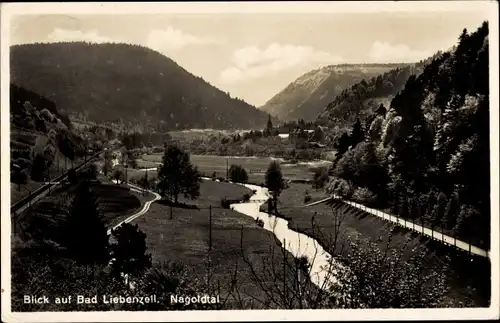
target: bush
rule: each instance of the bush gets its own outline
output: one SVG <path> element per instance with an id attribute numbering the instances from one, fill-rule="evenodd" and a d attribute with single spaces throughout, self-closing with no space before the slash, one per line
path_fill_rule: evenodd
<path id="1" fill-rule="evenodd" d="M 243 195 L 242 201 L 245 202 L 249 202 L 250 200 L 250 194 L 246 193 Z"/>
<path id="2" fill-rule="evenodd" d="M 373 192 L 366 188 L 357 188 L 354 192 L 352 196 L 353 200 L 354 200 L 362 204 L 369 205 L 374 205 L 376 202 L 377 198 L 375 194 Z"/>
<path id="3" fill-rule="evenodd" d="M 304 197 L 304 203 L 306 203 L 310 202 L 312 198 L 311 197 L 309 194 L 306 194 Z"/>
<path id="4" fill-rule="evenodd" d="M 351 184 L 345 180 L 343 179 L 337 178 L 333 178 L 327 185 L 326 190 L 328 193 L 337 195 L 341 197 L 346 199 L 350 199 L 353 195 L 354 191 Z"/>
<path id="5" fill-rule="evenodd" d="M 262 219 L 258 218 L 254 221 L 256 222 L 258 226 L 263 227 L 264 227 L 264 221 Z"/>
<path id="6" fill-rule="evenodd" d="M 113 257 L 112 268 L 113 274 L 118 277 L 123 273 L 136 277 L 144 270 L 151 267 L 151 254 L 146 253 L 147 248 L 146 243 L 146 234 L 139 229 L 137 224 L 133 225 L 128 223 L 125 223 L 116 229 L 112 229 L 112 234 L 117 242 L 117 243 L 111 245 L 111 253 Z"/>
<path id="7" fill-rule="evenodd" d="M 11 172 L 11 179 L 10 179 L 12 183 L 21 184 L 26 184 L 26 183 L 28 179 L 28 175 L 26 172 L 26 170 L 17 169 L 12 171 Z"/>
<path id="8" fill-rule="evenodd" d="M 230 203 L 226 198 L 222 198 L 220 203 L 222 208 L 229 209 L 230 207 Z"/>
<path id="9" fill-rule="evenodd" d="M 324 188 L 325 184 L 329 179 L 328 169 L 325 167 L 321 167 L 313 170 L 314 172 L 313 181 L 313 187 L 317 189 Z"/>

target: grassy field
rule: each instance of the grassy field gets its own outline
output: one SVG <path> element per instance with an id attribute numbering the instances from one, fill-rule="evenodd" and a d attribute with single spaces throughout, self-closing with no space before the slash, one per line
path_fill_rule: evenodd
<path id="1" fill-rule="evenodd" d="M 220 207 L 220 198 L 239 199 L 246 193 L 252 194 L 250 190 L 233 184 L 208 181 L 203 181 L 200 188 L 201 198 L 195 201 L 183 201 L 195 205 L 200 209 L 191 209 L 167 206 L 157 202 L 153 203 L 148 213 L 134 221 L 147 236 L 148 251 L 152 253 L 154 261 L 164 262 L 172 259 L 192 268 L 195 277 L 208 284 L 207 290 L 213 290 L 223 298 L 228 300 L 229 308 L 248 308 L 277 307 L 276 303 L 265 304 L 270 298 L 253 278 L 249 265 L 243 261 L 242 252 L 254 266 L 260 281 L 271 290 L 276 290 L 276 277 L 283 277 L 283 254 L 272 234 L 258 226 L 251 217 Z M 212 209 L 211 250 L 209 248 L 210 244 L 209 205 Z M 287 266 L 293 266 L 293 257 L 286 252 Z M 293 276 L 288 272 L 289 284 L 293 281 Z M 275 275 L 270 274 L 271 267 L 277 271 Z M 272 292 L 274 297 L 279 298 L 278 294 Z M 235 282 L 236 290 L 230 283 Z"/>
<path id="2" fill-rule="evenodd" d="M 214 170 L 218 176 L 225 177 L 228 166 L 235 164 L 243 166 L 248 172 L 250 181 L 255 181 L 262 182 L 266 171 L 269 165 L 274 159 L 270 157 L 232 157 L 209 155 L 190 155 L 191 162 L 198 167 L 199 171 L 210 177 Z M 280 161 L 282 164 L 281 166 L 284 177 L 288 179 L 311 179 L 313 174 L 310 168 L 317 167 L 317 164 L 298 163 L 296 164 L 287 164 Z M 144 155 L 138 161 L 138 168 L 148 168 L 157 167 L 159 162 L 161 162 L 162 154 L 151 154 L 149 155 Z M 325 163 L 318 165 L 327 165 Z"/>
<path id="3" fill-rule="evenodd" d="M 303 208 L 297 207 L 304 204 L 304 193 L 307 189 L 312 197 L 311 202 L 325 198 L 321 191 L 316 191 L 306 184 L 291 183 L 289 188 L 285 189 L 280 195 L 278 203 L 278 210 L 283 217 L 291 220 L 289 226 L 294 230 L 303 232 L 315 238 L 332 254 L 339 255 L 347 255 L 350 251 L 348 245 L 342 243 L 349 240 L 354 241 L 358 238 L 378 244 L 380 250 L 384 250 L 389 232 L 395 227 L 395 232 L 392 239 L 391 248 L 396 249 L 402 247 L 409 238 L 408 244 L 404 252 L 404 258 L 407 259 L 419 251 L 425 251 L 429 252 L 426 258 L 426 267 L 439 271 L 444 263 L 450 264 L 451 271 L 448 277 L 448 283 L 451 289 L 446 296 L 444 302 L 458 306 L 488 306 L 490 279 L 490 266 L 486 258 L 475 258 L 472 262 L 466 253 L 458 251 L 388 222 L 340 202 L 335 203 L 331 206 L 323 204 Z M 341 221 L 338 238 L 333 234 L 335 221 Z M 263 205 L 262 210 L 267 212 L 267 207 Z M 314 216 L 314 227 L 312 220 Z"/>

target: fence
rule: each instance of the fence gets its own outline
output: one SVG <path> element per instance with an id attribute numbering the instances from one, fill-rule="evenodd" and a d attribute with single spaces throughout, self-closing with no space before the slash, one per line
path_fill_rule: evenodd
<path id="1" fill-rule="evenodd" d="M 365 212 L 376 216 L 386 221 L 395 223 L 399 226 L 404 227 L 413 231 L 432 238 L 446 245 L 453 246 L 457 249 L 469 252 L 467 253 L 489 258 L 489 251 L 484 250 L 469 243 L 456 239 L 458 238 L 446 235 L 442 232 L 437 231 L 432 228 L 428 228 L 422 225 L 417 224 L 404 218 L 401 218 L 388 213 L 383 212 L 377 209 L 367 207 L 365 205 L 342 199 L 340 196 L 334 195 L 332 197 L 337 200 L 341 201 L 344 203 L 359 209 Z"/>

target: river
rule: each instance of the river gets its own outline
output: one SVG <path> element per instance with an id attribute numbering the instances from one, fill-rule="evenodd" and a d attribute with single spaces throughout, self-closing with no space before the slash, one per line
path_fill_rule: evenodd
<path id="1" fill-rule="evenodd" d="M 264 223 L 264 229 L 272 232 L 285 248 L 288 251 L 296 258 L 306 257 L 311 265 L 310 276 L 311 281 L 319 287 L 323 289 L 328 290 L 331 285 L 336 283 L 335 272 L 342 269 L 341 264 L 334 261 L 329 253 L 325 251 L 317 241 L 306 235 L 292 230 L 288 226 L 288 221 L 284 219 L 264 212 L 260 212 L 260 208 L 269 198 L 269 193 L 267 188 L 250 184 L 240 184 L 256 192 L 250 199 L 251 202 L 231 204 L 231 208 L 236 211 L 256 219 L 260 218 Z"/>

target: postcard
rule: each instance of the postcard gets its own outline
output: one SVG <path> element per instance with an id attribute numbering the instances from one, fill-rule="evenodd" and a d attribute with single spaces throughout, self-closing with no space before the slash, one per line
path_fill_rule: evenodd
<path id="1" fill-rule="evenodd" d="M 1 4 L 1 39 L 2 320 L 9 322 L 85 322 L 301 320 L 379 320 L 494 319 L 499 317 L 498 114 L 498 3 L 490 1 L 395 2 L 385 1 L 331 2 L 14 3 Z"/>

